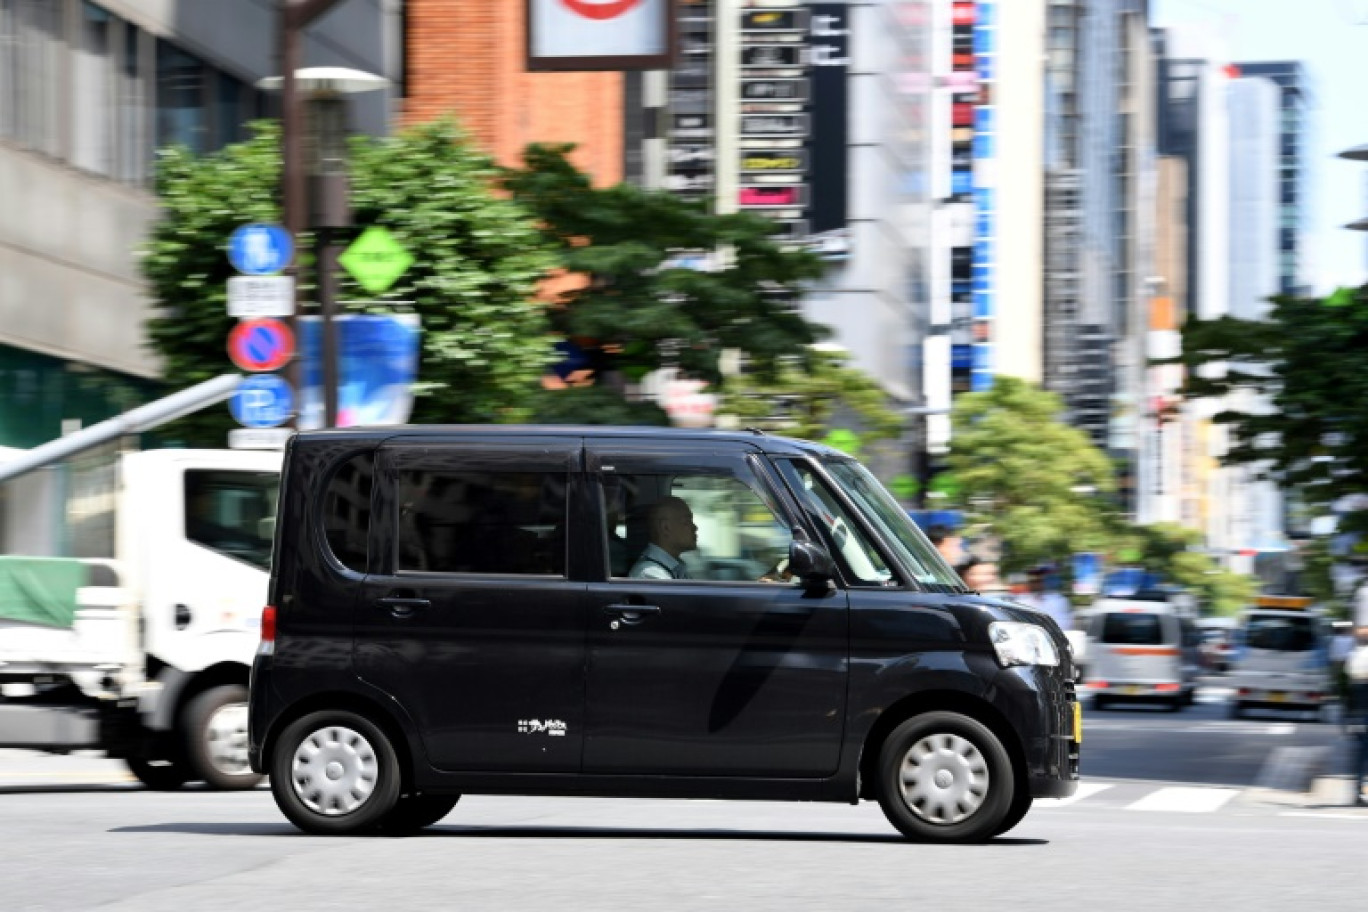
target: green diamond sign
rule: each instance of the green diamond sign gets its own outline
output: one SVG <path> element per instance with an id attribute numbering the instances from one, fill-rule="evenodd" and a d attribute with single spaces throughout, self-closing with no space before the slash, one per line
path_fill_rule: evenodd
<path id="1" fill-rule="evenodd" d="M 388 230 L 380 226 L 370 226 L 339 256 L 338 261 L 364 289 L 373 294 L 380 294 L 388 290 L 414 261 L 412 256 L 391 234 Z"/>

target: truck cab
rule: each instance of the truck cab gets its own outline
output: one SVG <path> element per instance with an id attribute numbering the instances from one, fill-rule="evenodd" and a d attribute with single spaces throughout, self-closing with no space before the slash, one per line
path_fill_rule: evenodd
<path id="1" fill-rule="evenodd" d="M 41 601 L 54 611 L 39 617 L 17 593 L 26 590 L 18 583 L 0 603 L 1 745 L 58 751 L 98 749 L 125 760 L 139 780 L 162 789 L 199 779 L 216 788 L 246 788 L 261 781 L 249 768 L 246 753 L 246 701 L 250 662 L 259 636 L 259 613 L 266 594 L 281 457 L 280 452 L 168 449 L 121 454 L 98 473 L 101 483 L 80 482 L 67 502 L 66 520 L 83 556 L 6 556 L 0 559 L 0 579 L 43 580 Z"/>

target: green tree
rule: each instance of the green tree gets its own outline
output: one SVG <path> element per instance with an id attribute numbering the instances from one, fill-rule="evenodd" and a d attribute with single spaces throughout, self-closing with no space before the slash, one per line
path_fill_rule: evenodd
<path id="1" fill-rule="evenodd" d="M 843 351 L 815 348 L 801 354 L 777 359 L 772 376 L 750 373 L 726 377 L 718 413 L 734 416 L 741 427 L 758 427 L 805 439 L 822 440 L 838 430 L 856 434 L 858 445 L 871 440 L 895 438 L 903 431 L 904 418 L 889 406 L 889 400 L 882 388 L 865 373 L 848 365 L 848 355 Z M 858 424 L 858 428 L 846 428 L 847 423 Z M 843 420 L 847 415 L 857 421 Z"/>
<path id="2" fill-rule="evenodd" d="M 804 285 L 822 274 L 822 262 L 809 252 L 787 249 L 773 241 L 774 222 L 751 214 L 717 215 L 668 193 L 645 190 L 624 184 L 599 189 L 566 158 L 573 146 L 533 144 L 524 153 L 524 168 L 505 170 L 505 185 L 515 199 L 536 215 L 565 272 L 583 278 L 582 286 L 563 292 L 548 314 L 556 331 L 582 348 L 596 381 L 616 389 L 664 366 L 676 367 L 685 377 L 719 383 L 719 355 L 726 348 L 741 350 L 759 375 L 772 378 L 780 358 L 799 352 L 825 334 L 803 318 L 794 305 Z M 708 270 L 672 267 L 670 260 L 682 251 L 710 254 L 721 252 L 719 268 Z M 586 410 L 578 417 L 591 422 L 602 419 L 599 410 Z M 579 409 L 577 403 L 556 403 L 560 414 Z"/>
<path id="3" fill-rule="evenodd" d="M 1362 290 L 1342 289 L 1325 299 L 1290 296 L 1274 297 L 1267 319 L 1253 322 L 1226 317 L 1211 320 L 1189 319 L 1182 332 L 1183 350 L 1179 360 L 1186 369 L 1186 396 L 1196 398 L 1233 396 L 1213 420 L 1230 428 L 1232 443 L 1222 462 L 1231 465 L 1252 465 L 1287 488 L 1296 488 L 1308 502 L 1324 507 L 1345 495 L 1368 491 L 1368 371 L 1363 371 L 1362 356 L 1368 349 L 1368 298 Z M 1368 531 L 1368 512 L 1346 517 L 1342 527 Z"/>
<path id="4" fill-rule="evenodd" d="M 480 422 L 520 420 L 528 416 L 540 377 L 552 359 L 554 342 L 543 306 L 535 300 L 537 284 L 555 262 L 528 212 L 497 191 L 495 166 L 468 143 L 450 120 L 414 128 L 386 139 L 358 138 L 352 145 L 352 200 L 357 233 L 371 225 L 383 225 L 415 256 L 415 262 L 387 295 L 419 315 L 422 325 L 422 346 L 413 418 L 415 422 Z M 163 359 L 165 375 L 179 388 L 234 370 L 225 353 L 225 341 L 234 321 L 226 315 L 226 280 L 234 273 L 225 255 L 225 240 L 242 223 L 279 221 L 280 130 L 275 122 L 259 122 L 251 139 L 203 157 L 175 147 L 161 151 L 156 184 L 163 211 L 146 248 L 143 266 L 155 307 L 147 328 L 152 347 Z M 225 409 L 208 409 L 175 423 L 175 436 L 202 445 L 221 446 L 232 422 Z M 343 275 L 338 298 L 350 303 L 371 297 Z M 390 311 L 400 305 L 345 303 L 341 311 Z M 298 249 L 307 252 L 312 240 L 297 238 Z"/>
<path id="5" fill-rule="evenodd" d="M 1063 562 L 1074 552 L 1107 550 L 1112 535 L 1108 496 L 1116 488 L 1111 463 L 1082 432 L 1061 422 L 1062 404 L 1058 397 L 1012 377 L 998 377 L 990 390 L 957 396 L 952 412 L 953 437 L 947 463 L 971 523 L 997 537 L 1003 544 L 1002 568 L 1011 573 L 1044 562 Z"/>
<path id="6" fill-rule="evenodd" d="M 1193 593 L 1205 614 L 1231 615 L 1249 604 L 1258 590 L 1257 581 L 1248 576 L 1223 569 L 1213 557 L 1199 550 L 1202 540 L 1201 532 L 1169 523 L 1130 526 L 1122 535 L 1121 549 L 1135 552 L 1137 563 L 1168 581 Z"/>

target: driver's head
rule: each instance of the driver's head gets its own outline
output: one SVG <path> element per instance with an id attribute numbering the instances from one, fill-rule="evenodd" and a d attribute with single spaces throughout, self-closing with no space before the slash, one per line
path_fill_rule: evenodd
<path id="1" fill-rule="evenodd" d="M 652 506 L 648 518 L 651 542 L 676 558 L 686 551 L 691 551 L 697 549 L 697 527 L 694 521 L 692 511 L 686 502 L 680 498 L 671 496 L 660 501 Z"/>

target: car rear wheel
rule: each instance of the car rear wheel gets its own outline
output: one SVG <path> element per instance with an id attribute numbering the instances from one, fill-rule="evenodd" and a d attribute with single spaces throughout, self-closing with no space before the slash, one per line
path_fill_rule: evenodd
<path id="1" fill-rule="evenodd" d="M 1244 707 L 1242 703 L 1238 702 L 1231 702 L 1229 709 L 1229 715 L 1231 719 L 1241 719 L 1244 714 Z"/>
<path id="2" fill-rule="evenodd" d="M 1018 788 L 1014 795 L 1012 803 L 1005 818 L 999 825 L 993 835 L 997 836 L 1008 832 L 1022 821 L 1033 805 L 1033 797 L 1024 790 Z"/>
<path id="3" fill-rule="evenodd" d="M 879 801 L 888 820 L 909 839 L 932 842 L 969 842 L 986 840 L 997 833 L 1013 808 L 1014 778 L 1010 760 L 999 739 L 985 725 L 969 717 L 951 712 L 930 712 L 905 721 L 890 734 L 881 751 L 879 765 Z"/>
<path id="4" fill-rule="evenodd" d="M 414 834 L 444 818 L 454 807 L 459 800 L 460 795 L 441 795 L 411 794 L 400 796 L 392 810 L 379 821 L 377 828 L 381 834 L 393 836 L 402 836 Z"/>
<path id="5" fill-rule="evenodd" d="M 373 830 L 396 807 L 400 788 L 400 772 L 395 750 L 381 729 L 363 716 L 345 711 L 325 710 L 302 717 L 289 725 L 274 744 L 270 766 L 271 786 L 278 807 L 296 826 L 307 832 L 325 835 L 343 835 Z"/>

